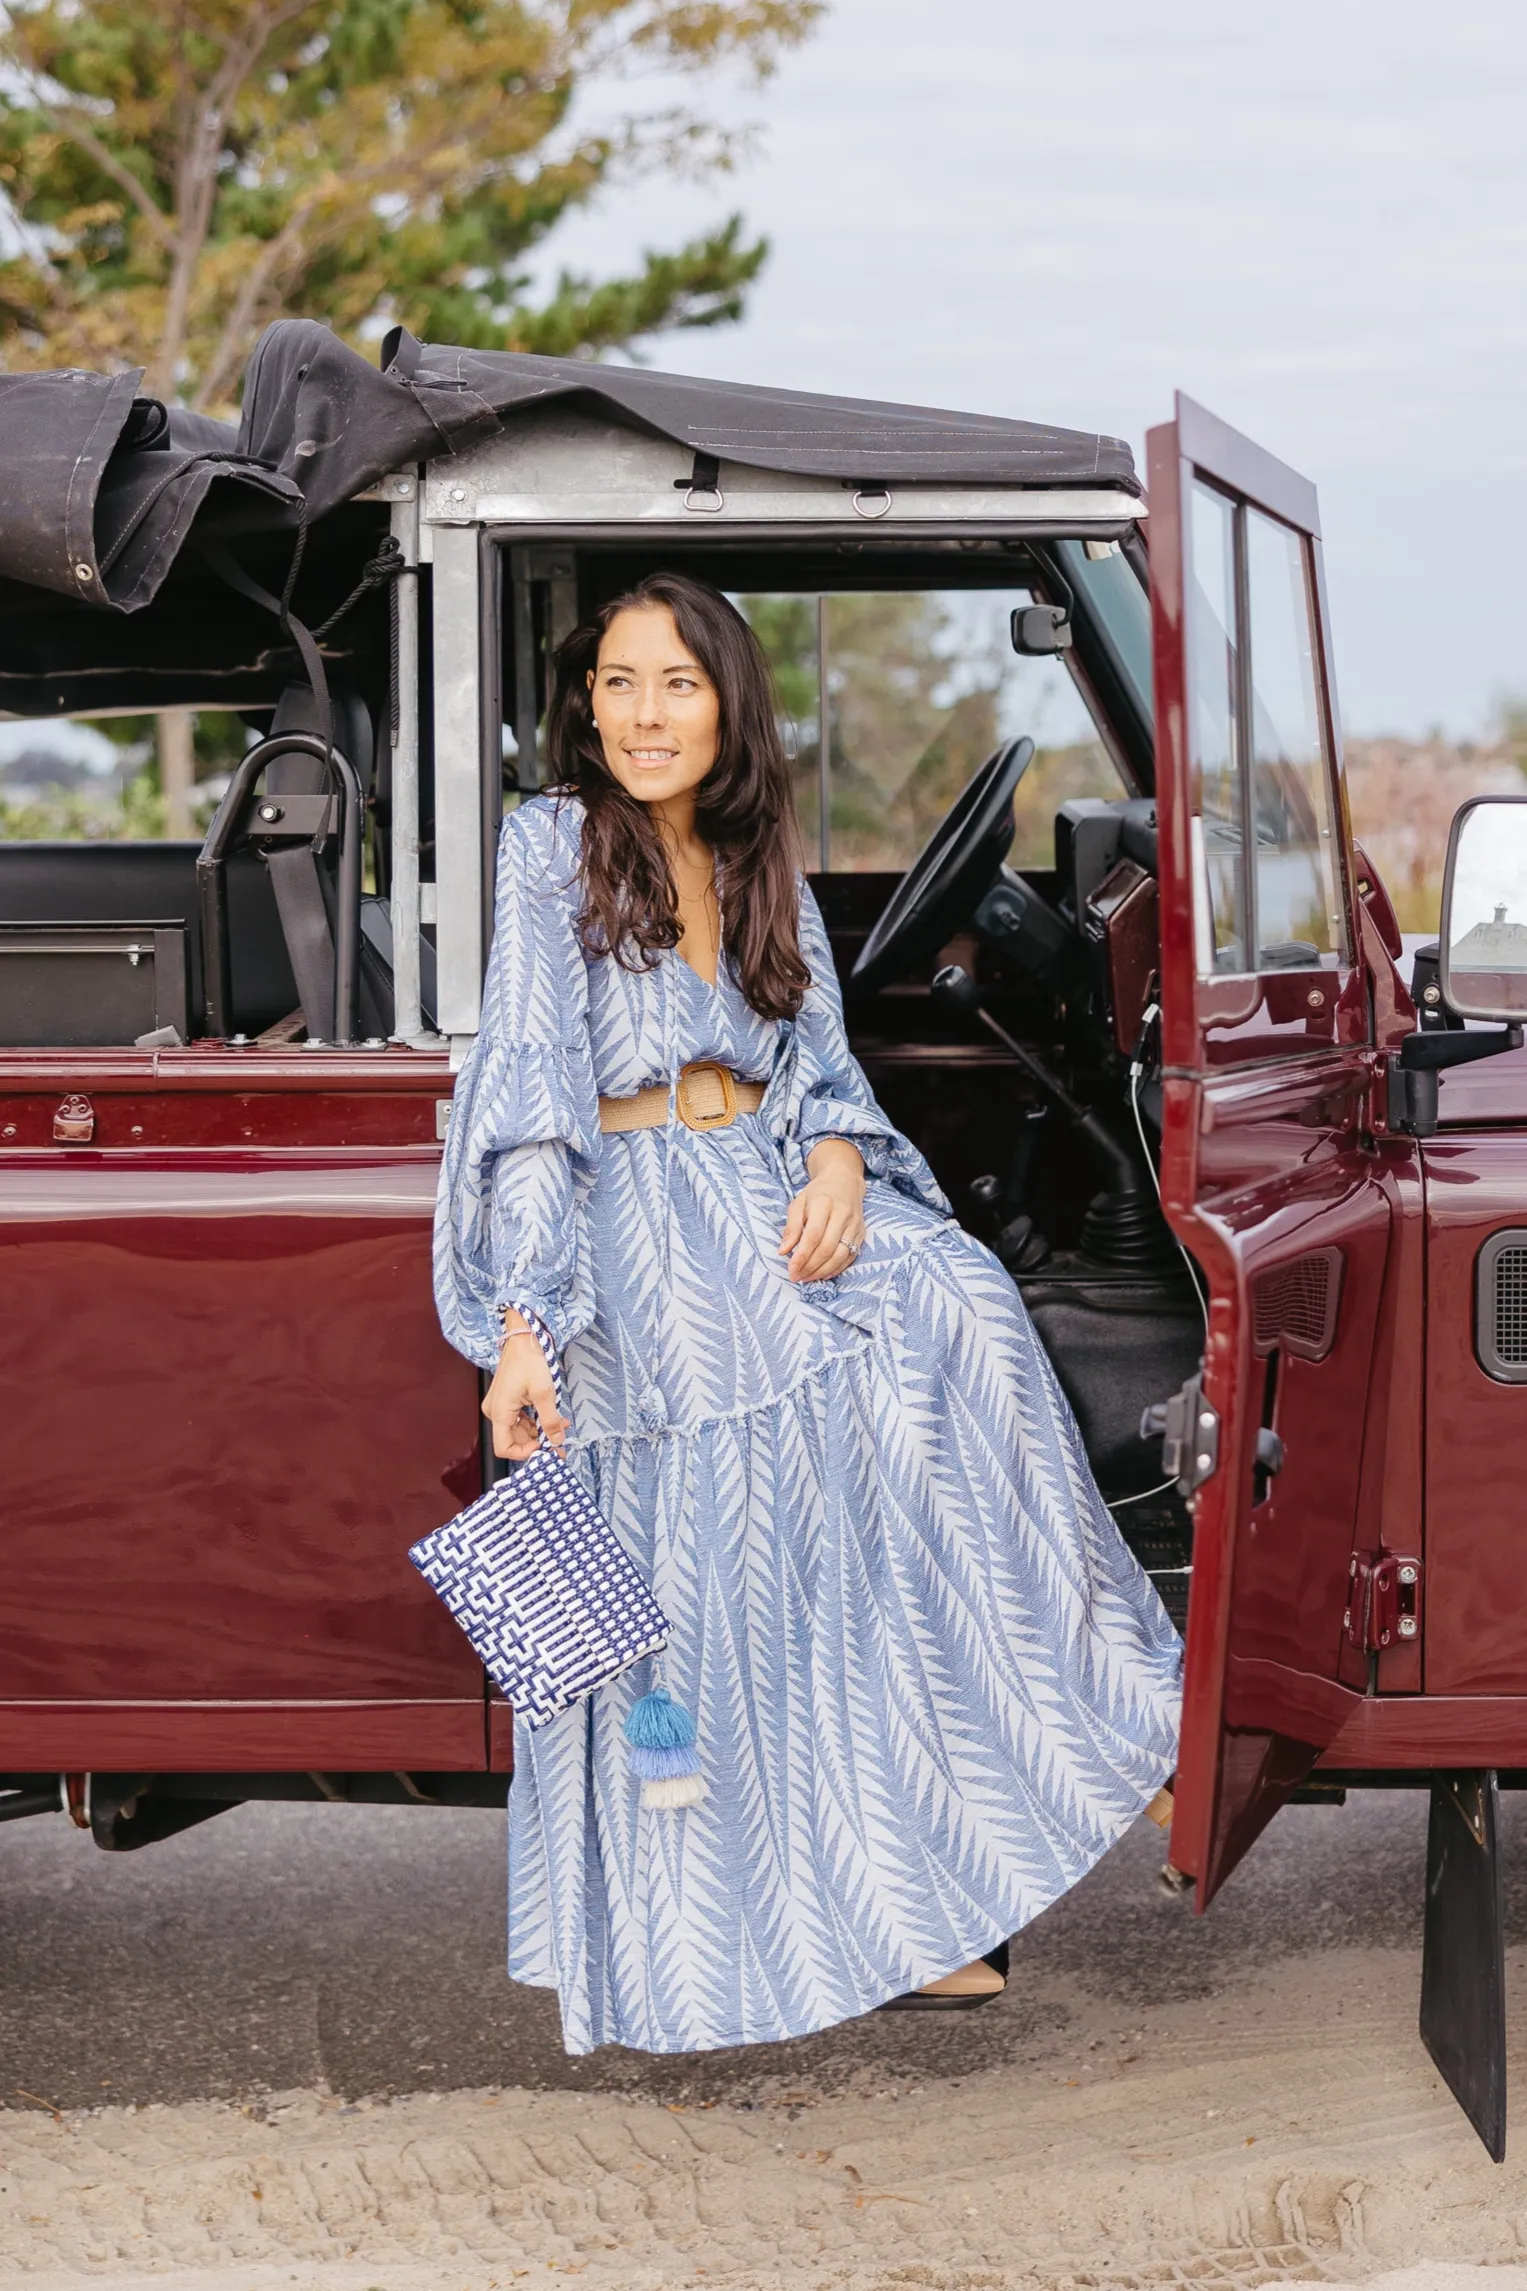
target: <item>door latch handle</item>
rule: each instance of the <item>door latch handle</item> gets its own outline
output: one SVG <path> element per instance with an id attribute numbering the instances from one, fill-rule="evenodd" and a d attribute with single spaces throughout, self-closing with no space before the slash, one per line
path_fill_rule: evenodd
<path id="1" fill-rule="evenodd" d="M 1269 1427 L 1260 1427 L 1256 1437 L 1255 1462 L 1258 1471 L 1269 1476 L 1275 1475 L 1282 1470 L 1285 1460 L 1284 1444 L 1279 1435 Z"/>
<path id="2" fill-rule="evenodd" d="M 1171 1399 L 1148 1407 L 1140 1420 L 1141 1439 L 1162 1439 L 1162 1469 L 1184 1497 L 1189 1496 L 1217 1470 L 1221 1424 L 1219 1414 L 1203 1395 L 1201 1374 L 1191 1377 Z"/>
<path id="3" fill-rule="evenodd" d="M 88 1144 L 94 1139 L 95 1115 L 89 1099 L 83 1095 L 70 1093 L 61 1101 L 52 1118 L 52 1140 L 57 1144 Z"/>

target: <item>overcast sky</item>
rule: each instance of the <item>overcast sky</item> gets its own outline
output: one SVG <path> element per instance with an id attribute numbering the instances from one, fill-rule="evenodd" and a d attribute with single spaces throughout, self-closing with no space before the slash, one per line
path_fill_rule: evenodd
<path id="1" fill-rule="evenodd" d="M 759 156 L 728 180 L 699 187 L 653 183 L 622 192 L 553 240 L 552 263 L 608 273 L 649 245 L 675 244 L 736 206 L 773 241 L 773 257 L 740 328 L 667 337 L 652 362 L 687 371 L 1010 414 L 1142 437 L 1181 387 L 1313 477 L 1322 499 L 1344 717 L 1352 730 L 1481 732 L 1501 691 L 1527 694 L 1527 11 L 1518 0 L 1105 0 L 834 0 L 824 26 L 766 90 L 730 94 L 728 110 L 763 126 Z"/>

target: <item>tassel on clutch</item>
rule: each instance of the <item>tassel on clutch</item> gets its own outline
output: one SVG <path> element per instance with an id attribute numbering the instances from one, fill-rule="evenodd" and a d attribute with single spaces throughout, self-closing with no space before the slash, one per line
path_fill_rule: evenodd
<path id="1" fill-rule="evenodd" d="M 642 1779 L 641 1802 L 650 1808 L 680 1809 L 701 1803 L 708 1796 L 696 1747 L 696 1728 L 690 1713 L 661 1686 L 640 1698 L 631 1710 L 624 1727 L 633 1772 Z"/>

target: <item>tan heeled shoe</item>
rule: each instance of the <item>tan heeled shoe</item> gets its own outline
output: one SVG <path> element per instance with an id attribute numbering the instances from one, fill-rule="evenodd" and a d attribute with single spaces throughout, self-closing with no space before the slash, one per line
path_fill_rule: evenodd
<path id="1" fill-rule="evenodd" d="M 1006 1985 L 1005 1976 L 982 1958 L 966 1966 L 923 1986 L 915 1993 L 924 1997 L 972 2001 L 983 2000 L 1001 1993 Z"/>
<path id="2" fill-rule="evenodd" d="M 1006 1985 L 1009 1945 L 1004 1942 L 997 1945 L 987 1956 L 921 1987 L 888 2000 L 877 2009 L 884 2011 L 907 2010 L 958 2010 L 979 2007 L 1003 1993 Z"/>

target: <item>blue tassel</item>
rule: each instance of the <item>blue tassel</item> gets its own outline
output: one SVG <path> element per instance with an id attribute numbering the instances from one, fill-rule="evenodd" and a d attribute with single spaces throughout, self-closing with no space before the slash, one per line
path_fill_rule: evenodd
<path id="1" fill-rule="evenodd" d="M 628 1754 L 631 1771 L 643 1780 L 669 1779 L 699 1771 L 699 1757 L 695 1748 L 655 1748 L 644 1746 L 633 1746 Z"/>
<path id="2" fill-rule="evenodd" d="M 706 1795 L 696 1744 L 696 1728 L 690 1713 L 660 1686 L 636 1701 L 622 1731 L 630 1748 L 630 1767 L 642 1784 L 642 1804 L 656 1808 L 678 1810 L 701 1802 Z"/>
<path id="3" fill-rule="evenodd" d="M 696 1739 L 695 1723 L 687 1710 L 670 1696 L 666 1689 L 658 1688 L 640 1698 L 632 1708 L 624 1727 L 625 1740 L 636 1750 L 691 1750 Z"/>

